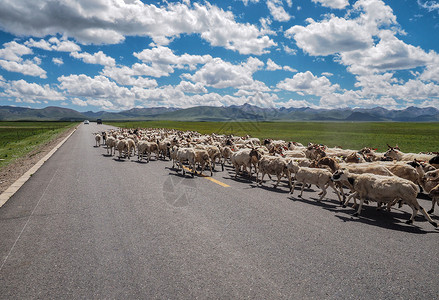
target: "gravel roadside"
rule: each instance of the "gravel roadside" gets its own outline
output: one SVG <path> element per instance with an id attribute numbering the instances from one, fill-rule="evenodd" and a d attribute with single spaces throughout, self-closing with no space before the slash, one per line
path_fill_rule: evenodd
<path id="1" fill-rule="evenodd" d="M 19 178 L 30 169 L 41 159 L 56 146 L 60 142 L 73 131 L 78 127 L 75 126 L 60 134 L 54 139 L 48 142 L 41 145 L 23 157 L 17 159 L 13 162 L 6 166 L 0 169 L 0 194 L 3 192 Z"/>

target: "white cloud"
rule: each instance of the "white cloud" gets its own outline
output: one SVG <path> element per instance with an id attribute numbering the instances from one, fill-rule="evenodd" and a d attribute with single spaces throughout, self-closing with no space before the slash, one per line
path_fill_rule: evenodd
<path id="1" fill-rule="evenodd" d="M 295 74 L 292 78 L 288 78 L 278 83 L 277 87 L 284 90 L 296 92 L 301 95 L 307 94 L 308 95 L 312 95 L 321 96 L 333 93 L 340 88 L 338 84 L 332 84 L 329 79 L 324 76 L 320 77 L 313 75 L 309 70 L 303 73 L 299 73 Z"/>
<path id="2" fill-rule="evenodd" d="M 248 6 L 249 3 L 257 3 L 260 1 L 258 0 L 242 0 L 242 1 L 246 7 L 247 6 Z"/>
<path id="3" fill-rule="evenodd" d="M 317 22 L 310 18 L 308 19 L 309 25 L 305 26 L 296 25 L 285 31 L 285 36 L 295 39 L 297 46 L 309 54 L 314 56 L 323 55 L 329 55 L 351 51 L 368 49 L 374 45 L 373 37 L 379 35 L 382 30 L 391 30 L 392 34 L 403 33 L 397 26 L 396 18 L 392 9 L 381 0 L 358 0 L 345 18 L 337 17 L 333 15 L 327 15 L 324 20 Z M 358 16 L 350 19 L 353 16 Z"/>
<path id="4" fill-rule="evenodd" d="M 43 39 L 38 40 L 40 41 L 36 41 L 31 38 L 23 44 L 29 47 L 37 48 L 49 51 L 52 51 L 53 49 L 51 44 L 45 40 Z"/>
<path id="5" fill-rule="evenodd" d="M 303 108 L 308 107 L 315 108 L 317 107 L 313 104 L 305 100 L 296 100 L 290 99 L 289 101 L 285 102 L 280 102 L 276 103 L 276 107 L 296 108 Z"/>
<path id="6" fill-rule="evenodd" d="M 0 58 L 5 60 L 18 62 L 22 61 L 22 56 L 24 55 L 28 55 L 33 53 L 31 49 L 24 45 L 19 44 L 14 41 L 10 41 L 12 42 L 5 43 L 3 44 L 4 48 L 0 50 Z"/>
<path id="7" fill-rule="evenodd" d="M 436 55 L 432 55 L 432 58 L 430 63 L 428 63 L 425 69 L 421 75 L 418 77 L 422 80 L 427 81 L 434 81 L 438 83 L 439 83 L 439 55 L 435 54 Z"/>
<path id="8" fill-rule="evenodd" d="M 132 69 L 126 66 L 120 67 L 105 67 L 101 74 L 114 80 L 121 85 L 128 85 L 149 88 L 158 86 L 156 80 L 143 77 L 143 75 L 150 76 L 158 77 L 170 75 L 168 72 L 158 73 L 159 70 L 149 67 L 145 65 L 135 64 Z M 141 68 L 145 67 L 146 70 Z"/>
<path id="9" fill-rule="evenodd" d="M 180 56 L 175 55 L 171 49 L 167 47 L 160 46 L 150 49 L 146 49 L 138 53 L 133 53 L 133 55 L 143 62 L 156 66 L 156 65 L 160 66 L 167 65 L 171 66 L 174 68 L 183 68 L 187 67 L 190 69 L 195 69 L 196 65 L 200 64 L 204 64 L 212 60 L 212 57 L 209 55 L 194 55 L 184 54 Z"/>
<path id="10" fill-rule="evenodd" d="M 322 72 L 321 75 L 328 77 L 330 77 L 334 75 L 333 73 L 327 72 Z"/>
<path id="11" fill-rule="evenodd" d="M 291 55 L 295 55 L 297 54 L 297 50 L 291 48 L 285 45 L 286 46 L 283 46 L 284 51 L 287 53 Z"/>
<path id="12" fill-rule="evenodd" d="M 115 61 L 113 58 L 106 55 L 101 51 L 94 53 L 93 55 L 85 52 L 80 53 L 78 52 L 72 52 L 71 51 L 70 56 L 74 57 L 74 58 L 83 60 L 83 62 L 90 64 L 97 64 L 107 66 L 115 66 Z"/>
<path id="13" fill-rule="evenodd" d="M 56 57 L 52 58 L 52 62 L 57 65 L 61 65 L 64 64 L 63 59 L 61 58 L 54 58 Z"/>
<path id="14" fill-rule="evenodd" d="M 194 82 L 199 82 L 206 86 L 222 89 L 231 87 L 238 88 L 248 88 L 255 83 L 252 77 L 253 73 L 260 69 L 265 64 L 257 58 L 250 57 L 246 62 L 239 65 L 234 65 L 219 58 L 215 58 L 207 63 L 199 70 L 192 75 L 188 74 L 184 74 L 184 77 Z"/>
<path id="15" fill-rule="evenodd" d="M 285 22 L 290 20 L 291 16 L 286 12 L 283 6 L 282 0 L 268 0 L 267 2 L 267 6 L 274 20 L 281 22 Z"/>
<path id="16" fill-rule="evenodd" d="M 112 110 L 129 109 L 133 107 L 129 106 L 118 106 L 116 105 L 112 102 L 108 100 L 102 99 L 86 99 L 85 101 L 87 105 L 88 106 L 92 106 L 99 107 L 104 110 Z"/>
<path id="17" fill-rule="evenodd" d="M 147 76 L 159 78 L 164 76 L 168 76 L 175 71 L 171 66 L 167 65 L 156 66 L 152 66 L 145 64 L 136 63 L 131 66 L 132 67 L 124 66 L 105 67 L 101 73 L 101 75 L 111 78 L 120 84 L 125 85 L 135 85 L 136 78 L 143 78 L 141 76 Z"/>
<path id="18" fill-rule="evenodd" d="M 393 11 L 390 6 L 386 5 L 382 0 L 357 0 L 353 6 L 353 10 L 350 12 L 354 14 L 357 13 L 360 15 L 354 20 L 359 24 L 366 28 L 367 31 L 372 35 L 377 35 L 381 29 L 389 29 L 389 27 L 393 25 L 397 25 L 396 17 L 393 13 Z M 399 30 L 395 27 L 394 30 L 396 32 Z"/>
<path id="19" fill-rule="evenodd" d="M 314 56 L 323 55 L 328 55 L 346 51 L 359 50 L 365 49 L 369 47 L 373 44 L 373 39 L 369 32 L 363 27 L 354 21 L 333 16 L 329 19 L 327 19 L 320 22 L 316 22 L 312 19 L 308 19 L 309 24 L 307 27 L 296 25 L 285 31 L 285 36 L 294 38 L 296 40 L 297 46 L 309 54 Z"/>
<path id="20" fill-rule="evenodd" d="M 22 80 L 8 82 L 8 85 L 5 89 L 4 96 L 10 98 L 21 99 L 22 101 L 29 100 L 33 101 L 40 100 L 46 100 L 53 101 L 64 100 L 65 96 L 61 93 L 51 88 L 48 84 L 44 85 L 38 85 L 40 84 L 26 82 L 26 81 L 21 79 Z"/>
<path id="21" fill-rule="evenodd" d="M 266 70 L 271 71 L 279 70 L 283 70 L 291 72 L 296 72 L 298 71 L 288 66 L 281 66 L 275 63 L 274 61 L 269 58 L 267 61 L 267 65 Z"/>
<path id="22" fill-rule="evenodd" d="M 108 101 L 112 100 L 113 105 L 120 108 L 132 108 L 134 105 L 134 93 L 128 88 L 119 86 L 114 82 L 103 76 L 90 77 L 82 74 L 80 75 L 76 75 L 62 76 L 58 78 L 60 85 L 60 89 L 65 90 L 70 96 L 77 97 L 87 97 L 91 99 L 97 99 L 95 98 L 105 99 Z"/>
<path id="23" fill-rule="evenodd" d="M 378 44 L 370 48 L 359 51 L 346 52 L 340 54 L 340 62 L 348 66 L 348 70 L 355 74 L 366 74 L 378 72 L 385 72 L 389 70 L 402 70 L 415 68 L 421 66 L 425 66 L 437 59 L 438 55 L 432 51 L 427 53 L 419 47 L 409 45 L 398 39 L 392 34 L 387 31 L 383 31 L 380 35 L 381 39 Z"/>
<path id="24" fill-rule="evenodd" d="M 336 9 L 343 9 L 350 4 L 348 0 L 312 0 L 312 2 L 316 3 L 320 3 L 322 6 L 331 8 Z"/>
<path id="25" fill-rule="evenodd" d="M 282 67 L 278 65 L 273 61 L 269 58 L 267 61 L 267 65 L 266 69 L 269 71 L 279 70 L 283 68 Z"/>
<path id="26" fill-rule="evenodd" d="M 42 78 L 47 78 L 46 71 L 39 67 L 35 62 L 30 60 L 26 60 L 18 62 L 16 61 L 12 61 L 0 60 L 0 67 L 10 72 L 15 72 L 20 73 L 25 75 L 34 76 Z"/>
<path id="27" fill-rule="evenodd" d="M 59 34 L 66 37 L 70 37 L 84 44 L 112 44 L 122 42 L 126 36 L 149 36 L 157 43 L 165 44 L 182 34 L 198 34 L 213 46 L 218 46 L 244 54 L 261 54 L 267 52 L 267 49 L 277 44 L 255 26 L 251 24 L 237 23 L 232 12 L 223 10 L 208 3 L 204 5 L 196 3 L 189 6 L 188 2 L 178 3 L 170 3 L 166 2 L 161 6 L 146 4 L 140 1 L 99 1 L 79 0 L 75 1 L 25 0 L 19 1 L 5 0 L 0 2 L 0 26 L 3 30 L 13 34 L 40 37 Z M 58 51 L 81 51 L 66 47 L 69 45 L 59 45 Z"/>
<path id="28" fill-rule="evenodd" d="M 41 39 L 38 41 L 32 39 L 32 38 L 25 42 L 24 44 L 29 47 L 39 48 L 45 50 L 49 51 L 70 52 L 76 52 L 81 50 L 81 49 L 78 45 L 71 41 L 64 39 L 60 41 L 57 37 L 52 37 L 47 41 L 43 39 Z"/>
<path id="29" fill-rule="evenodd" d="M 87 102 L 78 98 L 73 98 L 71 101 L 72 104 L 83 107 L 87 106 Z"/>
<path id="30" fill-rule="evenodd" d="M 431 12 L 431 11 L 438 10 L 439 10 L 439 2 L 435 1 L 427 0 L 428 1 L 422 0 L 417 0 L 418 5 L 426 9 Z"/>
<path id="31" fill-rule="evenodd" d="M 185 93 L 199 94 L 203 94 L 208 92 L 206 88 L 199 82 L 198 82 L 194 84 L 190 82 L 186 81 L 181 81 L 177 87 L 175 88 Z"/>
<path id="32" fill-rule="evenodd" d="M 398 104 L 393 98 L 388 96 L 380 97 L 371 97 L 363 98 L 362 95 L 355 91 L 346 91 L 343 93 L 336 93 L 325 95 L 320 99 L 320 107 L 329 109 L 336 108 L 352 107 L 353 106 L 362 107 L 366 107 L 370 108 L 378 106 L 390 109 L 394 109 L 397 108 Z"/>

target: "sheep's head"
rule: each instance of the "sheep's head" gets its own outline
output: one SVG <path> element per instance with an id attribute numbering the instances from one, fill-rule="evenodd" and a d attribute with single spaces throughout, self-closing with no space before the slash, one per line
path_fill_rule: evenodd
<path id="1" fill-rule="evenodd" d="M 250 157 L 253 162 L 253 160 L 255 161 L 259 161 L 261 158 L 261 154 L 257 149 L 253 148 L 252 149 L 250 152 Z"/>
<path id="2" fill-rule="evenodd" d="M 334 172 L 331 178 L 331 180 L 335 181 L 343 181 L 348 180 L 348 173 L 344 170 L 338 170 Z"/>
<path id="3" fill-rule="evenodd" d="M 388 158 L 392 158 L 393 159 L 398 160 L 398 158 L 401 154 L 399 150 L 393 147 L 391 147 L 385 152 L 384 157 Z"/>
<path id="4" fill-rule="evenodd" d="M 287 168 L 290 172 L 297 173 L 297 171 L 298 171 L 300 167 L 298 163 L 292 160 L 290 160 L 287 164 Z"/>
<path id="5" fill-rule="evenodd" d="M 434 171 L 430 171 L 426 173 L 425 172 L 423 179 L 427 181 L 435 181 L 439 180 L 439 170 L 432 170 Z"/>

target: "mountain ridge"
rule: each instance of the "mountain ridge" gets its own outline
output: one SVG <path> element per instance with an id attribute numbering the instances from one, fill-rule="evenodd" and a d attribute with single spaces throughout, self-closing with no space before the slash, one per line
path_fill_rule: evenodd
<path id="1" fill-rule="evenodd" d="M 0 121 L 81 121 L 87 119 L 93 121 L 99 118 L 108 121 L 126 121 L 161 120 L 190 121 L 314 121 L 335 121 L 366 122 L 375 121 L 384 122 L 388 121 L 409 122 L 439 122 L 439 110 L 433 107 L 420 108 L 412 106 L 402 110 L 390 110 L 380 107 L 376 107 L 368 109 L 362 108 L 317 109 L 308 107 L 300 108 L 264 108 L 248 104 L 224 107 L 199 106 L 181 109 L 181 108 L 156 107 L 148 108 L 135 108 L 118 112 L 92 111 L 80 112 L 67 108 L 52 106 L 40 109 L 9 106 L 0 106 Z"/>

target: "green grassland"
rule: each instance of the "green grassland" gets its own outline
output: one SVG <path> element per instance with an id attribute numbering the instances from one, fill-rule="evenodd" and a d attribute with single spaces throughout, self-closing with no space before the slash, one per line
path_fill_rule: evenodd
<path id="1" fill-rule="evenodd" d="M 241 136 L 248 135 L 262 139 L 266 138 L 281 139 L 288 141 L 295 141 L 305 144 L 309 142 L 324 144 L 331 147 L 336 146 L 352 149 L 360 149 L 365 146 L 375 148 L 379 151 L 387 150 L 386 144 L 394 145 L 398 144 L 402 151 L 407 152 L 439 151 L 439 123 L 365 122 L 357 122 L 353 123 L 347 122 L 191 122 L 169 121 L 149 121 L 145 122 L 115 122 L 107 124 L 124 128 L 172 128 L 180 130 L 194 130 L 204 134 L 216 133 L 221 134 L 232 134 Z"/>
<path id="2" fill-rule="evenodd" d="M 77 124 L 78 123 L 64 122 L 0 122 L 0 169 L 16 159 L 22 157 L 54 139 L 60 134 Z"/>

